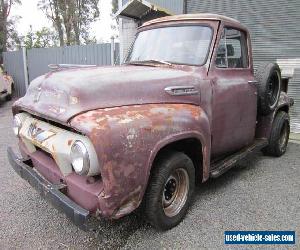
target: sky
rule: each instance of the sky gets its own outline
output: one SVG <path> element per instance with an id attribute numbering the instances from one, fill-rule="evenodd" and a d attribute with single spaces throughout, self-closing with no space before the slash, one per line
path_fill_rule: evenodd
<path id="1" fill-rule="evenodd" d="M 23 5 L 17 6 L 13 6 L 11 13 L 12 16 L 17 15 L 21 17 L 19 21 L 16 26 L 16 28 L 19 34 L 25 35 L 29 29 L 30 25 L 32 25 L 33 31 L 39 30 L 43 27 L 52 27 L 51 23 L 45 16 L 42 11 L 37 8 L 37 4 L 39 0 L 21 0 Z M 91 25 L 91 34 L 95 35 L 98 42 L 108 42 L 112 36 L 116 36 L 118 35 L 117 31 L 113 31 L 111 28 L 111 25 L 116 25 L 114 20 L 110 17 L 111 11 L 111 0 L 100 0 L 99 7 L 100 5 L 100 19 L 95 22 Z"/>

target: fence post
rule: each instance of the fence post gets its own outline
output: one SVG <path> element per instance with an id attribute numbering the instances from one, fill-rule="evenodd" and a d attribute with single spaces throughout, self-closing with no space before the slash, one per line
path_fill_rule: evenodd
<path id="1" fill-rule="evenodd" d="M 22 47 L 23 63 L 24 73 L 24 77 L 26 90 L 28 89 L 29 83 L 28 75 L 27 62 L 26 47 Z"/>
<path id="2" fill-rule="evenodd" d="M 114 38 L 112 35 L 111 40 L 111 65 L 114 66 L 115 64 L 115 45 Z"/>

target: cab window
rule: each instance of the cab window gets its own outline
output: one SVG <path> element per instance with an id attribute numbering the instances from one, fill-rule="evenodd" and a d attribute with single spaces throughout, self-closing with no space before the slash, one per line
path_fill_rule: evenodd
<path id="1" fill-rule="evenodd" d="M 220 68 L 248 68 L 248 57 L 247 38 L 246 34 L 243 32 L 233 28 L 224 28 L 219 44 L 217 51 L 216 62 L 216 66 Z"/>

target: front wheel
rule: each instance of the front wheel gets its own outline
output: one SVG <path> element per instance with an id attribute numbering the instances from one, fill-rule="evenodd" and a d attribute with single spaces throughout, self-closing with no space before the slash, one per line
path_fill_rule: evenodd
<path id="1" fill-rule="evenodd" d="M 290 131 L 290 127 L 289 116 L 286 112 L 282 111 L 280 111 L 275 117 L 274 121 L 273 122 L 272 128 L 269 140 L 269 144 L 265 149 L 264 147 L 263 152 L 266 156 L 267 155 L 278 157 L 283 155 L 286 151 L 289 138 Z"/>
<path id="2" fill-rule="evenodd" d="M 179 224 L 185 216 L 189 206 L 190 201 L 192 197 L 195 185 L 195 169 L 192 161 L 186 154 L 179 152 L 167 152 L 165 156 L 160 158 L 153 167 L 149 184 L 145 196 L 145 211 L 147 219 L 155 228 L 162 230 L 167 230 Z"/>

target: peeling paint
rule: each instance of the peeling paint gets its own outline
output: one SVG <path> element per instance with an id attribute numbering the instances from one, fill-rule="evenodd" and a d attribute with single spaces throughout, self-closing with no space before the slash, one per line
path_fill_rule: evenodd
<path id="1" fill-rule="evenodd" d="M 200 129 L 206 137 L 203 141 L 204 145 L 210 139 L 209 126 L 209 122 L 203 111 L 196 105 L 184 104 L 145 104 L 92 110 L 77 116 L 71 120 L 71 126 L 80 132 L 87 135 L 95 146 L 99 161 L 101 161 L 102 165 L 100 170 L 104 188 L 103 195 L 99 196 L 99 203 L 101 207 L 101 215 L 107 217 L 118 217 L 129 213 L 137 207 L 142 199 L 147 183 L 150 171 L 152 165 L 151 160 L 155 155 L 161 146 L 170 142 L 176 135 L 180 135 L 180 138 L 185 138 L 185 133 L 188 133 L 187 137 L 198 136 L 193 134 Z M 129 199 L 125 205 L 121 201 L 139 187 L 141 187 L 133 200 Z M 205 157 L 205 164 L 208 168 L 209 158 Z M 119 208 L 121 210 L 116 214 L 115 210 Z M 124 205 L 122 209 L 119 207 Z"/>

